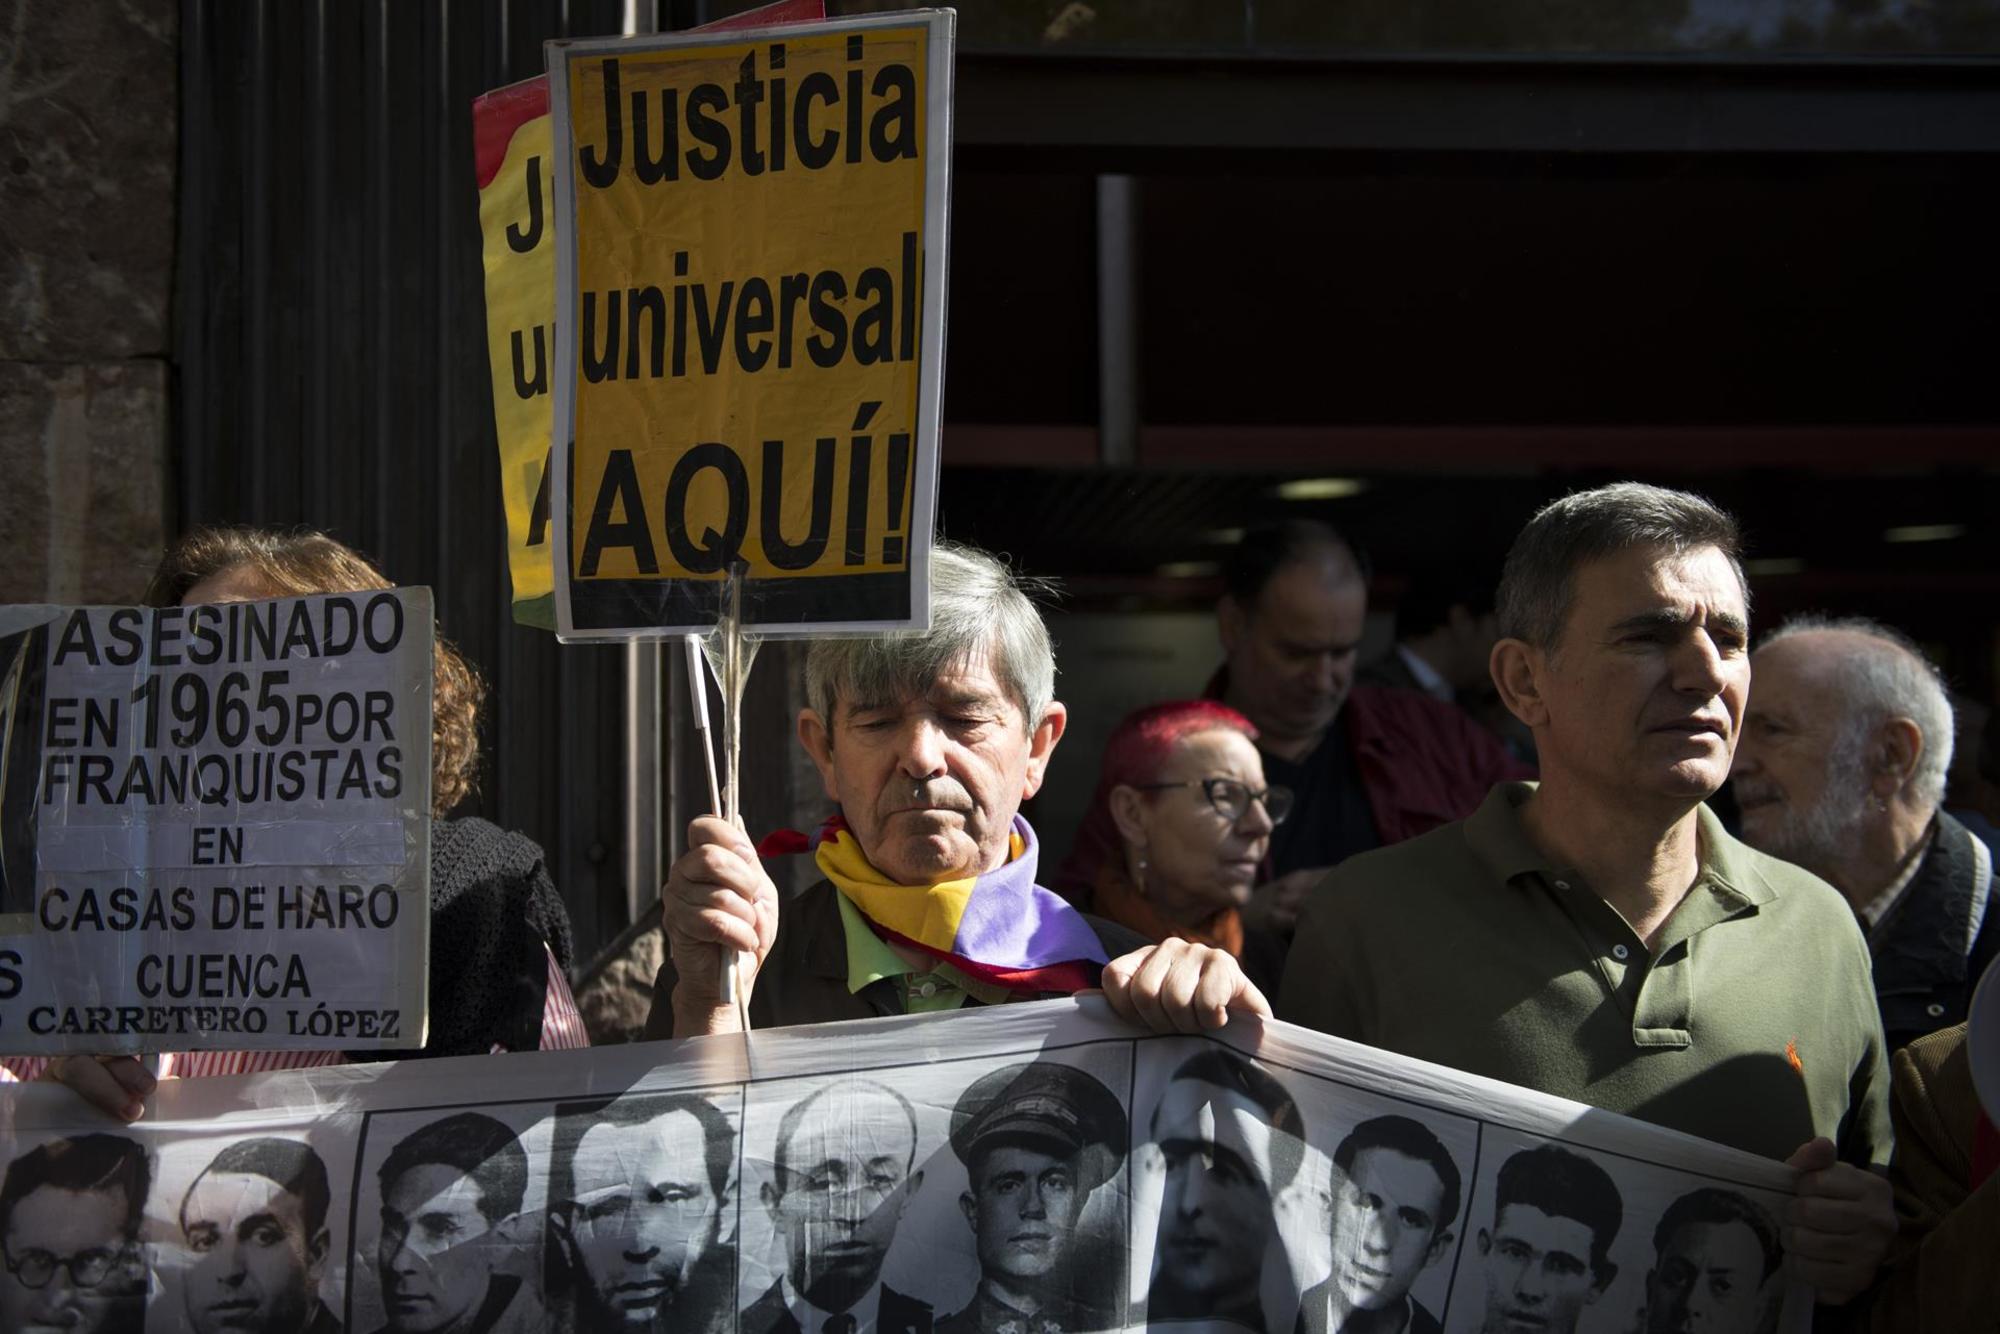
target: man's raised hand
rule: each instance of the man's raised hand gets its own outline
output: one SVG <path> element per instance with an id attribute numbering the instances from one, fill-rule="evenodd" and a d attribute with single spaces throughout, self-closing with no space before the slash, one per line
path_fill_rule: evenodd
<path id="1" fill-rule="evenodd" d="M 672 999 L 675 1037 L 737 1031 L 740 1026 L 735 1007 L 722 992 L 723 951 L 748 953 L 760 969 L 772 946 L 777 929 L 778 901 L 775 885 L 764 872 L 754 847 L 740 828 L 713 816 L 691 822 L 688 849 L 674 864 L 662 892 L 664 929 L 678 981 Z M 746 997 L 754 974 L 738 978 Z"/>

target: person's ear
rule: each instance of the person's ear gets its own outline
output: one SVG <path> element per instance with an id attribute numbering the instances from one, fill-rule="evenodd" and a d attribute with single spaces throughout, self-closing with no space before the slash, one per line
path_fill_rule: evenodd
<path id="1" fill-rule="evenodd" d="M 1247 634 L 1247 615 L 1244 609 L 1232 595 L 1226 594 L 1217 602 L 1218 634 L 1225 657 L 1233 659 L 1244 644 Z"/>
<path id="2" fill-rule="evenodd" d="M 920 1169 L 907 1175 L 901 1190 L 901 1197 L 896 1206 L 896 1217 L 899 1224 L 913 1198 L 921 1188 L 924 1172 Z"/>
<path id="3" fill-rule="evenodd" d="M 839 797 L 834 778 L 831 729 L 828 723 L 813 709 L 807 708 L 800 711 L 796 727 L 798 739 L 818 769 L 826 797 L 837 804 Z"/>
<path id="4" fill-rule="evenodd" d="M 1886 721 L 1877 729 L 1872 748 L 1874 761 L 1869 778 L 1871 790 L 1876 797 L 1885 801 L 1902 791 L 1915 775 L 1924 752 L 1924 738 L 1921 728 L 1910 718 L 1896 717 Z"/>
<path id="5" fill-rule="evenodd" d="M 1143 852 L 1147 842 L 1148 806 L 1143 794 L 1131 785 L 1119 784 L 1112 788 L 1108 797 L 1108 809 L 1121 840 L 1128 846 Z"/>
<path id="6" fill-rule="evenodd" d="M 1476 1239 L 1477 1247 L 1482 1257 L 1488 1256 L 1491 1249 L 1491 1238 L 1488 1231 L 1483 1228 L 1477 1232 Z"/>
<path id="7" fill-rule="evenodd" d="M 767 1213 L 775 1225 L 780 1225 L 780 1212 L 782 1200 L 782 1193 L 773 1182 L 767 1181 L 760 1186 L 759 1197 Z"/>
<path id="8" fill-rule="evenodd" d="M 496 1273 L 518 1273 L 526 1277 L 523 1264 L 529 1253 L 528 1247 L 535 1241 L 533 1220 L 525 1210 L 502 1218 L 490 1227 L 488 1235 L 498 1244 L 486 1244 L 483 1238 L 479 1244 L 489 1270 Z"/>
<path id="9" fill-rule="evenodd" d="M 309 1294 L 316 1292 L 324 1266 L 330 1251 L 331 1231 L 323 1225 L 309 1241 L 306 1270 Z"/>
<path id="10" fill-rule="evenodd" d="M 1544 694 L 1544 683 L 1547 667 L 1547 654 L 1519 638 L 1503 638 L 1496 642 L 1489 657 L 1489 670 L 1501 702 L 1520 721 L 1532 730 L 1547 726 L 1549 711 Z"/>
<path id="11" fill-rule="evenodd" d="M 969 1189 L 959 1194 L 959 1205 L 969 1227 L 976 1237 L 978 1232 L 977 1211 L 977 1202 L 974 1193 Z"/>
<path id="12" fill-rule="evenodd" d="M 1044 781 L 1049 760 L 1066 727 L 1067 717 L 1066 707 L 1059 701 L 1050 701 L 1042 719 L 1031 734 L 1029 755 L 1024 776 L 1022 800 L 1033 797 Z"/>
<path id="13" fill-rule="evenodd" d="M 1453 1233 L 1448 1227 L 1438 1231 L 1426 1249 L 1422 1267 L 1428 1267 L 1438 1262 L 1444 1255 L 1453 1237 Z"/>
<path id="14" fill-rule="evenodd" d="M 1593 1285 L 1585 1294 L 1585 1303 L 1594 1303 L 1611 1287 L 1617 1276 L 1618 1266 L 1607 1259 L 1601 1266 L 1593 1266 Z"/>

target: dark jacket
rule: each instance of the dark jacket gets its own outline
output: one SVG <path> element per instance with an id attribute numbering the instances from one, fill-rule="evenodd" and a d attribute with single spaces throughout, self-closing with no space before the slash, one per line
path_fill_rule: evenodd
<path id="1" fill-rule="evenodd" d="M 1033 1315 L 1021 1312 L 999 1299 L 982 1279 L 971 1302 L 962 1311 L 938 1321 L 935 1334 L 1074 1334 L 1115 1328 L 1120 1323 L 1107 1311 L 1072 1302 L 1061 1302 L 1043 1307 Z"/>
<path id="2" fill-rule="evenodd" d="M 1848 1309 L 1850 1329 L 1868 1334 L 1993 1334 L 2000 1329 L 2000 1267 L 1992 1263 L 1995 1236 L 2000 1236 L 2000 1174 L 1983 1175 L 1979 1141 L 1994 1133 L 1982 1113 L 1968 1058 L 1965 1028 L 1961 1025 L 1921 1038 L 1894 1055 L 1892 1108 L 1897 1150 L 1889 1172 L 1900 1230 L 1874 1286 Z"/>
<path id="3" fill-rule="evenodd" d="M 1333 1279 L 1329 1278 L 1306 1292 L 1302 1298 L 1301 1307 L 1294 1334 L 1339 1334 L 1339 1330 L 1329 1327 Z M 1440 1322 L 1420 1303 L 1407 1294 L 1404 1299 L 1409 1314 L 1401 1334 L 1442 1334 Z"/>
<path id="4" fill-rule="evenodd" d="M 421 1049 L 353 1053 L 351 1060 L 379 1060 L 488 1054 L 496 1044 L 512 1052 L 539 1049 L 547 989 L 549 952 L 566 972 L 572 964 L 570 928 L 565 908 L 549 874 L 541 847 L 522 835 L 470 817 L 432 822 L 430 860 L 429 1042 Z"/>
<path id="5" fill-rule="evenodd" d="M 1496 783 L 1535 777 L 1533 769 L 1511 756 L 1499 740 L 1455 706 L 1416 691 L 1357 684 L 1352 687 L 1340 711 L 1382 846 L 1392 845 L 1472 814 Z M 1227 667 L 1212 677 L 1205 695 L 1220 700 L 1227 691 Z"/>
<path id="6" fill-rule="evenodd" d="M 1889 1050 L 1897 1050 L 1917 1038 L 1965 1021 L 1975 984 L 2000 947 L 2000 910 L 1995 909 L 1995 857 L 1957 820 L 1940 809 L 1932 845 L 1900 899 L 1870 933 L 1869 941 L 1877 996 Z"/>
<path id="7" fill-rule="evenodd" d="M 902 1014 L 895 979 L 882 978 L 853 994 L 847 989 L 848 963 L 837 889 L 822 879 L 782 906 L 772 950 L 756 977 L 748 1011 L 753 1030 Z M 648 1041 L 672 1037 L 672 997 L 677 978 L 670 955 L 664 959 L 654 984 L 654 1002 L 644 1035 Z M 1128 928 L 1085 914 L 1085 918 L 1110 959 L 1152 943 Z"/>
<path id="8" fill-rule="evenodd" d="M 934 1325 L 932 1305 L 896 1292 L 885 1284 L 881 1288 L 875 1327 L 877 1334 L 932 1334 Z M 803 1331 L 784 1300 L 781 1284 L 775 1280 L 756 1301 L 742 1312 L 738 1328 L 741 1334 L 820 1334 L 820 1331 Z"/>
<path id="9" fill-rule="evenodd" d="M 1533 771 L 1510 756 L 1500 742 L 1454 706 L 1418 692 L 1355 685 L 1342 708 L 1352 748 L 1383 845 L 1395 844 L 1472 814 L 1496 783 L 1532 777 Z"/>

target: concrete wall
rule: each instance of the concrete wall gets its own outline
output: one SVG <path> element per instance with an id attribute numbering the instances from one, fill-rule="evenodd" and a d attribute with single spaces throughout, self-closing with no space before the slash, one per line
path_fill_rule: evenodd
<path id="1" fill-rule="evenodd" d="M 171 324 L 178 110 L 178 10 L 172 0 L 0 0 L 0 522 L 7 558 L 0 566 L 0 601 L 118 602 L 136 600 L 158 555 L 166 528 Z"/>

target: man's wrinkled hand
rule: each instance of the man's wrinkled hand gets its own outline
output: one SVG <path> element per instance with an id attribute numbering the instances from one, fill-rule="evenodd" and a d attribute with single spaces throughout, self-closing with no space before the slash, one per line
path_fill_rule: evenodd
<path id="1" fill-rule="evenodd" d="M 1222 950 L 1174 938 L 1113 959 L 1103 970 L 1103 991 L 1112 1009 L 1123 1018 L 1159 1032 L 1191 1034 L 1224 1026 L 1232 1010 L 1269 1018 L 1273 1014 L 1266 998 L 1246 977 L 1234 957 Z"/>
<path id="2" fill-rule="evenodd" d="M 1869 1287 L 1897 1231 L 1892 1189 L 1886 1179 L 1876 1173 L 1839 1161 L 1832 1141 L 1819 1137 L 1800 1147 L 1786 1163 L 1800 1172 L 1796 1195 L 1788 1206 L 1782 1234 L 1789 1276 L 1810 1286 L 1819 1302 L 1832 1305 L 1845 1304 Z"/>
<path id="3" fill-rule="evenodd" d="M 690 825 L 688 850 L 674 863 L 662 892 L 664 929 L 678 981 L 672 998 L 675 1036 L 735 1031 L 739 1026 L 734 1007 L 721 991 L 724 952 L 749 954 L 760 969 L 774 942 L 778 917 L 778 898 L 774 884 L 764 872 L 755 850 L 741 829 L 716 817 L 701 817 Z M 737 979 L 747 998 L 752 976 Z"/>
<path id="4" fill-rule="evenodd" d="M 39 1077 L 44 1081 L 60 1083 L 69 1088 L 98 1110 L 129 1123 L 140 1118 L 144 1111 L 143 1099 L 156 1089 L 157 1081 L 138 1059 L 127 1055 L 108 1056 L 64 1055 L 52 1058 Z"/>
<path id="5" fill-rule="evenodd" d="M 1315 867 L 1298 869 L 1257 886 L 1243 912 L 1246 924 L 1288 935 L 1295 929 L 1298 917 L 1311 890 L 1327 875 L 1330 867 Z"/>

